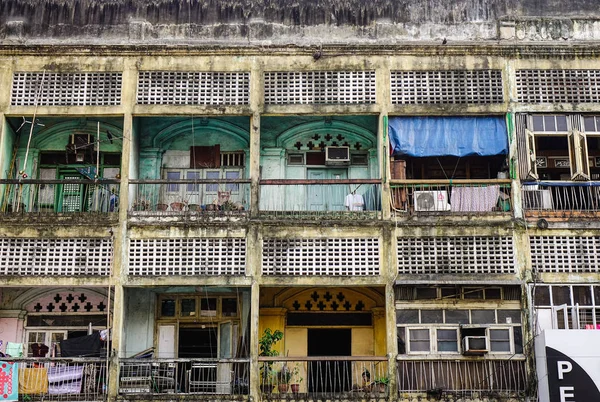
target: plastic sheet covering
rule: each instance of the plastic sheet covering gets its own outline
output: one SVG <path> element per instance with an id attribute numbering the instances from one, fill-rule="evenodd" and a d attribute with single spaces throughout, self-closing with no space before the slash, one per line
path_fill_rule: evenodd
<path id="1" fill-rule="evenodd" d="M 394 117 L 389 119 L 389 135 L 392 155 L 404 155 L 416 157 L 449 156 L 462 157 L 472 155 L 486 156 L 508 154 L 508 139 L 505 118 L 501 117 Z"/>

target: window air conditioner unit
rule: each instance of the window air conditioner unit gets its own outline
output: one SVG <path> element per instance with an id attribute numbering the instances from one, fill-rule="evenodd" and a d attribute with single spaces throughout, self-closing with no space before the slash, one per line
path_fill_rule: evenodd
<path id="1" fill-rule="evenodd" d="M 550 190 L 525 190 L 523 193 L 524 206 L 526 210 L 531 210 L 552 209 L 552 199 Z"/>
<path id="2" fill-rule="evenodd" d="M 488 353 L 489 349 L 487 336 L 467 336 L 463 338 L 463 347 L 462 351 L 464 355 L 482 355 Z"/>
<path id="3" fill-rule="evenodd" d="M 413 198 L 414 203 L 415 211 L 450 211 L 450 205 L 448 202 L 448 196 L 447 191 L 437 190 L 439 191 L 415 191 L 413 195 L 414 199 Z"/>
<path id="4" fill-rule="evenodd" d="M 350 160 L 350 156 L 349 147 L 331 147 L 325 147 L 325 163 L 328 165 L 344 165 L 349 164 Z"/>

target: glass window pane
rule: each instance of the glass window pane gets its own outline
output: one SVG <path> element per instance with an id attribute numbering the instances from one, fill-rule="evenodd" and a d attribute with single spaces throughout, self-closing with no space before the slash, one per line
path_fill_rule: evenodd
<path id="1" fill-rule="evenodd" d="M 439 352 L 458 352 L 457 331 L 453 329 L 451 330 L 441 329 L 437 329 L 437 344 Z"/>
<path id="2" fill-rule="evenodd" d="M 501 298 L 501 290 L 498 288 L 489 288 L 485 290 L 485 298 L 491 300 L 500 300 Z"/>
<path id="3" fill-rule="evenodd" d="M 240 177 L 240 172 L 238 171 L 226 171 L 225 174 L 225 178 L 228 179 L 234 180 L 235 179 L 239 179 Z M 232 184 L 226 184 L 226 190 L 229 191 L 235 192 L 239 191 L 239 184 L 230 183 Z"/>
<path id="4" fill-rule="evenodd" d="M 547 286 L 537 286 L 533 288 L 532 289 L 534 304 L 537 306 L 549 306 L 551 305 L 550 300 L 550 294 L 549 287 Z"/>
<path id="5" fill-rule="evenodd" d="M 463 292 L 464 294 L 464 298 L 467 299 L 483 299 L 483 289 L 477 288 L 465 288 Z"/>
<path id="6" fill-rule="evenodd" d="M 471 324 L 488 324 L 496 322 L 495 317 L 495 310 L 471 310 Z"/>
<path id="7" fill-rule="evenodd" d="M 450 299 L 459 298 L 460 296 L 460 289 L 455 287 L 444 287 L 442 288 L 441 289 L 441 293 L 442 299 Z"/>
<path id="8" fill-rule="evenodd" d="M 191 180 L 197 180 L 201 179 L 201 173 L 196 171 L 188 171 L 186 174 L 186 179 Z M 199 190 L 199 184 L 195 184 L 191 183 L 193 184 L 187 184 L 187 191 L 190 192 L 198 192 Z"/>
<path id="9" fill-rule="evenodd" d="M 571 305 L 570 290 L 570 286 L 552 286 L 552 301 L 554 306 L 556 306 L 564 304 Z"/>
<path id="10" fill-rule="evenodd" d="M 237 315 L 237 299 L 235 298 L 223 298 L 222 301 L 222 316 L 227 317 L 236 317 Z"/>
<path id="11" fill-rule="evenodd" d="M 406 340 L 405 327 L 398 327 L 397 330 L 397 337 L 398 353 L 401 354 L 406 354 Z"/>
<path id="12" fill-rule="evenodd" d="M 202 316 L 216 316 L 217 304 L 217 299 L 215 298 L 203 298 L 201 299 L 200 308 L 201 309 L 200 314 Z"/>
<path id="13" fill-rule="evenodd" d="M 421 310 L 421 322 L 424 323 L 443 323 L 443 311 L 441 310 Z"/>
<path id="14" fill-rule="evenodd" d="M 416 299 L 422 300 L 425 299 L 436 299 L 437 297 L 437 289 L 435 288 L 416 288 Z"/>
<path id="15" fill-rule="evenodd" d="M 167 172 L 167 180 L 170 181 L 179 180 L 180 178 L 180 172 Z M 179 190 L 179 184 L 168 183 L 167 186 L 166 191 L 169 192 L 178 192 Z"/>
<path id="16" fill-rule="evenodd" d="M 556 131 L 556 127 L 555 116 L 553 115 L 548 115 L 544 116 L 544 131 L 548 131 L 546 132 L 552 131 Z"/>
<path id="17" fill-rule="evenodd" d="M 216 180 L 220 179 L 220 172 L 218 171 L 207 171 L 206 174 L 206 179 L 211 180 Z M 217 192 L 218 190 L 218 184 L 207 184 L 206 187 L 206 191 L 209 192 Z"/>
<path id="18" fill-rule="evenodd" d="M 543 118 L 544 117 L 540 115 L 536 115 L 532 117 L 533 123 L 533 131 L 544 131 Z"/>
<path id="19" fill-rule="evenodd" d="M 161 316 L 166 317 L 175 317 L 176 309 L 176 301 L 173 299 L 163 299 L 161 302 Z"/>
<path id="20" fill-rule="evenodd" d="M 231 340 L 232 326 L 232 322 L 229 322 L 220 324 L 219 329 L 219 358 L 231 358 L 232 356 Z"/>
<path id="21" fill-rule="evenodd" d="M 560 116 L 556 116 L 556 125 L 557 131 L 561 131 L 563 132 L 568 131 L 567 124 L 567 116 L 563 115 L 558 115 Z"/>
<path id="22" fill-rule="evenodd" d="M 397 315 L 397 323 L 400 324 L 414 324 L 419 323 L 419 310 L 397 310 L 396 317 Z"/>
<path id="23" fill-rule="evenodd" d="M 468 324 L 469 322 L 469 311 L 467 310 L 446 310 L 445 313 L 446 318 L 445 322 L 447 323 L 458 324 Z"/>
<path id="24" fill-rule="evenodd" d="M 510 352 L 510 335 L 508 329 L 490 329 L 489 334 L 490 332 L 490 346 L 492 352 Z"/>
<path id="25" fill-rule="evenodd" d="M 410 329 L 410 349 L 412 352 L 419 351 L 430 351 L 429 329 Z"/>
<path id="26" fill-rule="evenodd" d="M 582 306 L 591 306 L 592 302 L 591 291 L 590 286 L 573 286 L 572 291 L 573 289 L 573 302 L 574 304 L 578 303 Z"/>
<path id="27" fill-rule="evenodd" d="M 592 116 L 586 116 L 588 117 L 584 117 L 584 123 L 585 131 L 588 132 L 594 132 L 596 131 L 595 124 L 595 118 Z"/>
<path id="28" fill-rule="evenodd" d="M 186 299 L 181 299 L 181 310 L 180 314 L 182 317 L 186 317 L 195 316 L 196 310 L 196 300 L 193 298 L 184 298 Z"/>
<path id="29" fill-rule="evenodd" d="M 498 322 L 499 324 L 510 323 L 516 324 L 517 323 L 521 323 L 521 314 L 520 310 L 498 310 L 497 312 L 498 318 Z"/>
<path id="30" fill-rule="evenodd" d="M 514 327 L 513 330 L 515 353 L 522 354 L 523 352 L 523 338 L 522 329 L 519 325 L 519 327 Z"/>
<path id="31" fill-rule="evenodd" d="M 600 286 L 593 286 L 594 297 L 596 306 L 600 306 Z"/>

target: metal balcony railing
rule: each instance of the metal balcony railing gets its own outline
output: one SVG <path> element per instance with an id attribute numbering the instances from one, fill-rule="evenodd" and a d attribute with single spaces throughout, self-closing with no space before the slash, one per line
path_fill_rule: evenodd
<path id="1" fill-rule="evenodd" d="M 279 179 L 260 180 L 260 199 L 259 208 L 261 217 L 266 218 L 318 219 L 323 217 L 329 219 L 381 219 L 381 179 L 335 179 L 313 180 Z"/>
<path id="2" fill-rule="evenodd" d="M 233 215 L 245 215 L 250 208 L 250 180 L 242 179 L 230 179 L 208 180 L 203 179 L 193 180 L 130 180 L 130 192 L 133 196 L 133 201 L 129 207 L 129 211 L 137 215 L 221 214 L 225 213 Z"/>
<path id="3" fill-rule="evenodd" d="M 119 394 L 123 395 L 162 394 L 198 394 L 221 395 L 249 395 L 249 359 L 120 359 Z"/>
<path id="4" fill-rule="evenodd" d="M 102 213 L 109 213 L 118 212 L 119 206 L 119 181 L 113 180 L 68 180 L 0 180 L 0 196 L 2 200 L 0 208 L 3 213 L 87 213 L 91 212 Z"/>
<path id="5" fill-rule="evenodd" d="M 600 182 L 596 181 L 584 182 L 555 181 L 553 182 L 539 181 L 541 182 L 523 183 L 522 188 L 522 195 L 523 209 L 526 211 L 535 211 L 539 213 L 550 212 L 561 212 L 565 213 L 576 212 L 596 212 L 600 211 Z"/>
<path id="6" fill-rule="evenodd" d="M 321 400 L 361 400 L 388 395 L 388 363 L 386 357 L 306 357 L 302 358 L 264 357 L 259 357 L 261 395 L 263 399 L 278 400 L 286 399 Z"/>
<path id="7" fill-rule="evenodd" d="M 444 394 L 451 394 L 466 397 L 470 397 L 476 394 L 482 396 L 488 394 L 497 394 L 512 396 L 525 392 L 527 385 L 526 363 L 524 359 L 486 360 L 398 360 L 397 365 L 398 388 L 400 394 L 409 393 L 423 393 L 436 394 L 439 398 Z"/>
<path id="8" fill-rule="evenodd" d="M 63 401 L 67 400 L 82 401 L 102 401 L 106 399 L 108 382 L 107 377 L 107 364 L 106 359 L 96 358 L 11 358 L 6 362 L 2 363 L 8 366 L 3 369 L 5 373 L 12 369 L 11 374 L 18 376 L 18 392 L 20 401 Z"/>
<path id="9" fill-rule="evenodd" d="M 510 187 L 510 180 L 503 179 L 485 180 L 474 180 L 459 179 L 455 180 L 392 180 L 390 185 L 391 189 L 391 206 L 393 211 L 400 213 L 431 213 L 454 214 L 483 214 L 504 213 L 512 211 L 512 207 Z"/>

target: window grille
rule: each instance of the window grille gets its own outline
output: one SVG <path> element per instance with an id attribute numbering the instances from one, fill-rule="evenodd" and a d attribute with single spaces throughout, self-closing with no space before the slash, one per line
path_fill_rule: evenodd
<path id="1" fill-rule="evenodd" d="M 391 96 L 392 104 L 487 104 L 500 103 L 504 101 L 502 77 L 501 70 L 449 70 L 445 71 L 391 71 Z"/>
<path id="2" fill-rule="evenodd" d="M 290 275 L 301 276 L 305 275 L 320 276 L 342 276 L 347 275 L 358 276 L 379 275 L 379 240 L 375 238 L 323 238 L 285 239 L 265 238 L 263 246 L 262 275 Z"/>
<path id="3" fill-rule="evenodd" d="M 13 75 L 11 98 L 11 106 L 32 106 L 36 105 L 45 106 L 112 106 L 121 104 L 122 73 L 113 72 L 67 73 L 18 72 Z"/>
<path id="4" fill-rule="evenodd" d="M 596 103 L 600 102 L 600 70 L 539 70 L 516 70 L 516 76 L 517 96 L 518 102 L 531 103 Z"/>
<path id="5" fill-rule="evenodd" d="M 594 236 L 585 237 L 579 236 L 531 236 L 530 241 L 532 269 L 541 272 L 548 272 L 552 273 L 567 272 L 585 273 L 586 272 L 597 272 L 600 265 L 600 237 Z"/>
<path id="6" fill-rule="evenodd" d="M 418 238 L 406 237 L 399 237 L 397 242 L 398 252 L 398 272 L 402 274 L 474 274 L 478 273 L 497 274 L 514 273 L 514 253 L 512 237 L 504 236 L 472 236 L 468 237 L 422 237 Z"/>
<path id="7" fill-rule="evenodd" d="M 149 105 L 249 105 L 249 72 L 196 72 L 174 71 L 141 71 L 139 75 L 138 82 L 137 103 Z"/>
<path id="8" fill-rule="evenodd" d="M 244 238 L 165 238 L 161 239 L 129 239 L 129 275 L 142 276 L 148 275 L 153 276 L 176 275 L 241 275 L 245 274 L 246 254 L 246 243 Z"/>
<path id="9" fill-rule="evenodd" d="M 5 275 L 28 276 L 48 275 L 59 276 L 78 276 L 83 275 L 106 276 L 110 274 L 113 256 L 113 249 L 112 240 L 108 238 L 70 238 L 56 239 L 24 238 L 1 238 L 0 243 L 0 274 Z"/>
<path id="10" fill-rule="evenodd" d="M 220 152 L 220 166 L 225 167 L 245 167 L 245 156 L 244 152 Z"/>
<path id="11" fill-rule="evenodd" d="M 376 102 L 375 71 L 310 71 L 306 72 L 265 72 L 265 103 L 278 105 L 291 104 L 372 104 Z"/>

